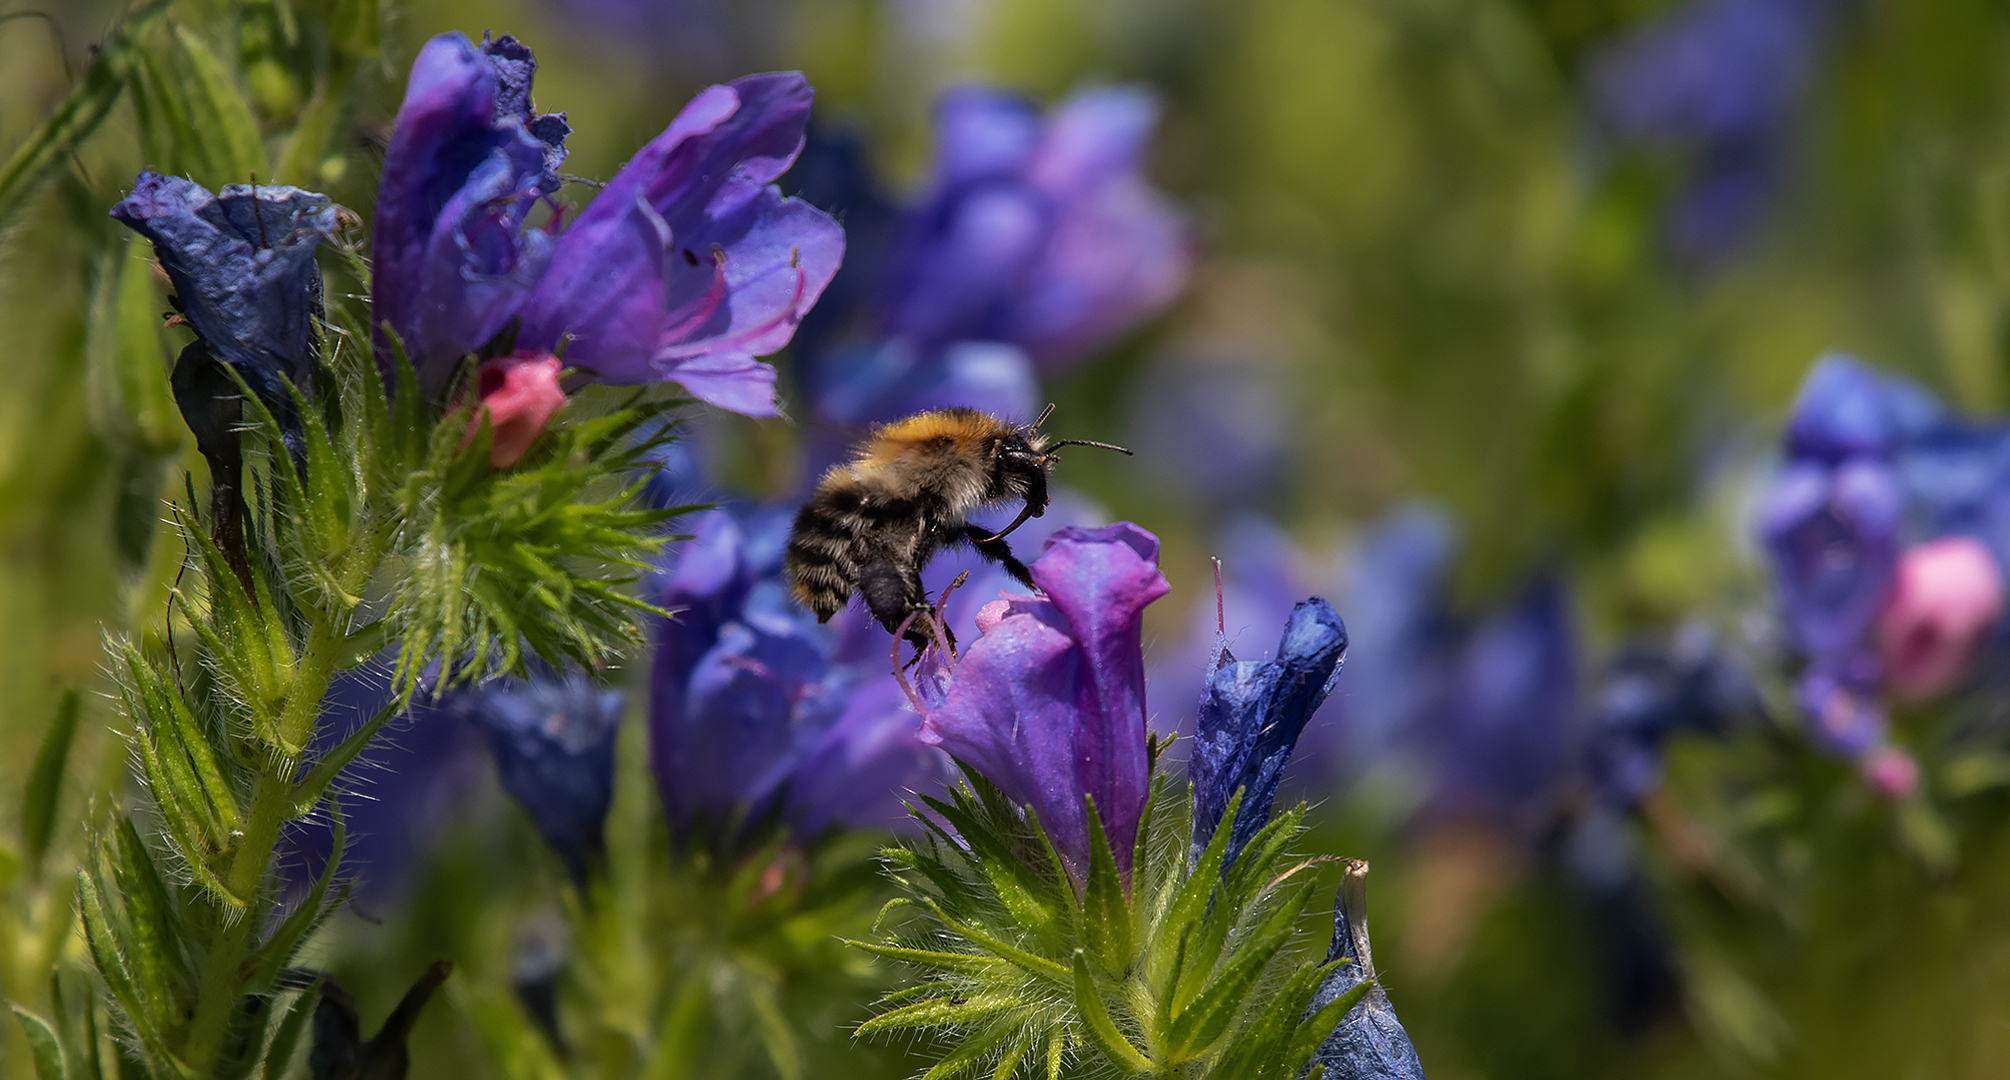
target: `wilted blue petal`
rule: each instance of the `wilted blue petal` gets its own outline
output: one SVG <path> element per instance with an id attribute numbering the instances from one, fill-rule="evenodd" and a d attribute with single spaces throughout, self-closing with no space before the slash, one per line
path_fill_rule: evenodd
<path id="1" fill-rule="evenodd" d="M 596 684 L 578 671 L 562 675 L 540 668 L 528 682 L 503 678 L 476 688 L 452 691 L 441 701 L 440 710 L 486 733 L 503 788 L 520 804 L 555 852 L 564 859 L 576 880 L 584 880 L 589 862 L 604 852 L 604 822 L 612 802 L 616 737 L 626 695 Z"/>
<path id="2" fill-rule="evenodd" d="M 1033 808 L 1071 870 L 1079 874 L 1087 867 L 1089 844 L 1084 796 L 1093 798 L 1120 866 L 1127 874 L 1147 791 L 1145 693 L 1141 638 L 1143 609 L 1170 588 L 1156 566 L 1158 540 L 1133 524 L 1121 523 L 1101 529 L 1064 529 L 1049 539 L 1043 554 L 1029 569 L 1044 598 L 1013 602 L 1010 613 L 966 649 L 925 715 L 924 736 L 985 776 L 1015 802 Z"/>
<path id="3" fill-rule="evenodd" d="M 1235 661 L 1224 643 L 1220 655 L 1224 662 L 1209 675 L 1197 722 L 1188 775 L 1195 788 L 1191 858 L 1197 861 L 1216 831 L 1234 793 L 1244 792 L 1229 842 L 1227 860 L 1231 863 L 1250 839 L 1268 823 L 1277 786 L 1305 724 L 1333 690 L 1347 646 L 1347 631 L 1327 601 L 1314 597 L 1296 604 L 1272 660 Z"/>
<path id="4" fill-rule="evenodd" d="M 1324 1080 L 1423 1080 L 1424 1074 L 1412 1042 L 1397 1017 L 1385 990 L 1379 983 L 1368 991 L 1359 1005 L 1350 1010 L 1315 1053 L 1313 1061 L 1322 1067 Z M 1334 935 L 1326 961 L 1349 960 L 1333 971 L 1314 998 L 1312 1009 L 1322 1007 L 1366 980 L 1375 978 L 1365 907 L 1366 864 L 1357 862 L 1349 865 L 1346 880 L 1336 897 Z"/>
<path id="5" fill-rule="evenodd" d="M 314 253 L 319 242 L 335 228 L 337 213 L 328 197 L 287 186 L 229 185 L 215 195 L 188 180 L 142 171 L 131 194 L 113 207 L 112 215 L 148 239 L 175 289 L 182 311 L 212 358 L 232 365 L 275 415 L 290 427 L 294 409 L 285 381 L 309 393 L 319 351 L 321 280 Z M 219 433 L 205 430 L 206 402 L 177 400 L 201 441 L 212 442 Z"/>

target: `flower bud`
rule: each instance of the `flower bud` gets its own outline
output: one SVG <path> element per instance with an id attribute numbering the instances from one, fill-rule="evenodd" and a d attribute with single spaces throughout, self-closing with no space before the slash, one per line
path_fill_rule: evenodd
<path id="1" fill-rule="evenodd" d="M 484 362 L 476 373 L 479 405 L 462 440 L 462 449 L 473 443 L 484 416 L 488 418 L 492 433 L 490 460 L 499 469 L 518 462 L 564 403 L 566 395 L 558 382 L 562 364 L 554 355 L 514 355 Z"/>
<path id="2" fill-rule="evenodd" d="M 1878 622 L 1879 644 L 1889 688 L 1900 699 L 1919 700 L 1934 697 L 1948 689 L 1963 673 L 1987 630 L 2002 614 L 2006 596 L 2003 575 L 1989 549 L 1970 536 L 1952 536 L 1909 548 L 1898 560 L 1893 586 Z"/>
<path id="3" fill-rule="evenodd" d="M 1885 744 L 1871 750 L 1861 759 L 1860 767 L 1864 781 L 1873 791 L 1888 799 L 1901 800 L 1913 795 L 1919 784 L 1919 768 L 1914 758 L 1904 750 Z"/>

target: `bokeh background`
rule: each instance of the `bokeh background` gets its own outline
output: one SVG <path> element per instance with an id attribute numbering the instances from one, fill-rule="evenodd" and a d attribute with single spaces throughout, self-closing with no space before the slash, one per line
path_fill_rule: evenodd
<path id="1" fill-rule="evenodd" d="M 1159 534 L 1173 593 L 1148 616 L 1155 714 L 1174 727 L 1196 682 L 1192 627 L 1214 621 L 1213 556 L 1224 557 L 1232 595 L 1328 594 L 1368 655 L 1379 645 L 1353 607 L 1418 602 L 1387 551 L 1446 555 L 1432 600 L 1454 622 L 1525 610 L 1534 589 L 1571 628 L 1550 696 L 1507 718 L 1499 746 L 1577 743 L 1599 671 L 1629 643 L 1705 638 L 1754 663 L 1760 708 L 1725 732 L 1674 739 L 1660 785 L 1626 815 L 1599 819 L 1567 780 L 1538 776 L 1540 814 L 1508 826 L 1445 813 L 1415 748 L 1400 753 L 1369 731 L 1393 691 L 1430 670 L 1352 669 L 1307 739 L 1296 788 L 1314 803 L 1319 849 L 1372 859 L 1375 936 L 1384 979 L 1432 1077 L 1993 1077 L 2010 1072 L 2010 777 L 1999 752 L 1924 755 L 1927 797 L 1893 805 L 1805 744 L 1765 662 L 1772 629 L 1749 509 L 1795 388 L 1819 353 L 1841 349 L 1927 384 L 1960 409 L 1992 415 L 2010 406 L 2010 6 L 1984 0 L 413 0 L 391 8 L 350 129 L 306 184 L 366 209 L 405 71 L 420 42 L 444 30 L 512 32 L 538 49 L 537 105 L 570 114 L 570 174 L 603 179 L 704 85 L 749 71 L 803 69 L 817 89 L 817 133 L 856 145 L 884 197 L 911 200 L 926 177 L 937 93 L 974 82 L 1053 102 L 1085 84 L 1144 84 L 1162 106 L 1148 174 L 1191 220 L 1195 257 L 1186 290 L 1160 317 L 1042 385 L 1064 435 L 1125 442 L 1137 457 L 1072 454 L 1061 479 L 1088 501 Z M 127 242 L 105 212 L 144 162 L 134 119 L 124 106 L 0 234 L 0 792 L 16 791 L 63 693 L 83 690 L 84 720 L 61 836 L 126 788 L 125 750 L 110 726 L 102 638 L 160 610 L 174 558 L 135 539 L 196 457 L 164 396 L 155 426 L 114 419 L 89 371 L 92 281 Z M 442 954 L 473 968 L 511 963 L 552 882 L 522 868 L 534 841 L 477 757 L 430 796 L 427 852 L 398 900 L 340 915 L 320 948 L 371 1017 L 387 1011 L 415 966 Z M 0 150 L 10 151 L 63 98 L 117 4 L 0 5 Z M 819 433 L 797 408 L 797 423 L 709 418 L 702 433 L 717 487 L 765 498 L 800 490 L 800 447 Z M 415 1076 L 484 1075 L 465 1009 L 432 1008 L 415 1037 Z M 825 1034 L 852 1076 L 910 1075 L 903 1045 L 846 1046 L 839 1018 Z M 182 0 L 176 12 L 197 27 L 243 8 L 313 7 Z M 1286 612 L 1257 607 L 1237 651 L 1259 652 Z M 800 358 L 780 357 L 785 401 L 799 393 Z M 42 976 L 6 971 L 6 993 Z"/>

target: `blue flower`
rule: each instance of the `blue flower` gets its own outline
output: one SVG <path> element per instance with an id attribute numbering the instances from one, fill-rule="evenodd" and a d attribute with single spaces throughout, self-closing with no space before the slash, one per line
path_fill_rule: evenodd
<path id="1" fill-rule="evenodd" d="M 1347 631 L 1327 601 L 1314 597 L 1296 604 L 1285 627 L 1273 660 L 1237 662 L 1223 639 L 1200 706 L 1188 774 L 1195 789 L 1191 859 L 1197 861 L 1216 831 L 1234 793 L 1245 793 L 1232 829 L 1224 869 L 1269 821 L 1272 803 L 1284 769 L 1308 720 L 1333 690 L 1347 647 Z"/>
<path id="2" fill-rule="evenodd" d="M 966 87 L 946 94 L 937 108 L 937 157 L 929 195 L 913 214 L 881 300 L 887 335 L 906 336 L 925 357 L 956 341 L 983 340 L 1017 344 L 1045 371 L 1077 361 L 1164 307 L 1183 289 L 1189 265 L 1185 224 L 1142 175 L 1143 156 L 1158 113 L 1150 94 L 1134 87 L 1080 90 L 1044 118 L 1030 101 L 996 91 Z"/>
<path id="3" fill-rule="evenodd" d="M 1312 1061 L 1323 1068 L 1322 1080 L 1423 1080 L 1423 1070 L 1411 1040 L 1397 1018 L 1386 991 L 1378 982 L 1355 1008 L 1351 1009 L 1317 1050 Z M 1361 983 L 1376 977 L 1368 933 L 1365 891 L 1366 862 L 1349 862 L 1343 884 L 1336 897 L 1334 935 L 1326 961 L 1347 960 L 1330 974 L 1313 1001 L 1313 1008 L 1322 1007 Z"/>
<path id="4" fill-rule="evenodd" d="M 704 827 L 723 828 L 747 819 L 776 818 L 798 835 L 810 835 L 833 825 L 888 826 L 904 820 L 903 800 L 912 790 L 930 788 L 945 774 L 942 757 L 918 740 L 919 723 L 892 679 L 883 634 L 873 635 L 862 613 L 848 612 L 826 627 L 795 603 L 781 577 L 781 557 L 790 518 L 788 508 L 706 511 L 690 523 L 693 534 L 662 578 L 656 600 L 678 614 L 656 622 L 652 647 L 651 725 L 653 765 L 673 830 L 681 839 Z"/>
<path id="5" fill-rule="evenodd" d="M 336 227 L 337 210 L 327 197 L 288 186 L 229 185 L 215 195 L 188 180 L 142 171 L 131 194 L 114 206 L 112 215 L 148 239 L 176 291 L 182 310 L 207 357 L 232 366 L 292 436 L 295 410 L 286 382 L 309 394 L 319 351 L 321 280 L 314 253 L 319 242 Z M 205 379 L 187 367 L 200 362 L 186 353 L 174 379 L 177 403 L 204 450 L 225 441 L 237 420 L 235 408 L 219 409 L 218 395 L 234 400 L 238 391 L 228 380 Z"/>
<path id="6" fill-rule="evenodd" d="M 1595 63 L 1592 77 L 1593 111 L 1609 131 L 1623 139 L 1684 149 L 1692 153 L 1690 179 L 1667 223 L 1672 248 L 1687 261 L 1708 264 L 1731 254 L 1755 229 L 1783 176 L 1796 109 L 1814 69 L 1822 32 L 1837 5 L 1829 0 L 1700 0 L 1680 8 L 1607 49 Z"/>
<path id="7" fill-rule="evenodd" d="M 446 715 L 469 723 L 487 735 L 502 786 L 519 804 L 578 881 L 584 881 L 590 863 L 604 852 L 603 824 L 612 802 L 616 737 L 626 695 L 599 685 L 578 671 L 562 674 L 535 663 L 529 681 L 504 678 L 470 689 L 450 691 L 439 704 Z"/>

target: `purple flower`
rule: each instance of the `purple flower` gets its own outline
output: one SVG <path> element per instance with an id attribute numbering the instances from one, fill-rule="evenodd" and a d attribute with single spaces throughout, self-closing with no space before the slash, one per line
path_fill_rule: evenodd
<path id="1" fill-rule="evenodd" d="M 114 206 L 111 215 L 148 239 L 174 287 L 181 310 L 199 338 L 197 352 L 233 367 L 291 434 L 294 406 L 285 382 L 311 394 L 313 371 L 319 352 L 322 283 L 314 255 L 318 243 L 336 226 L 337 210 L 327 197 L 288 186 L 229 185 L 215 195 L 185 179 L 141 172 L 130 195 Z M 218 395 L 234 400 L 238 390 L 229 380 L 204 379 L 192 368 L 202 361 L 186 352 L 176 371 L 176 400 L 200 445 L 216 446 L 236 421 L 236 408 L 218 408 Z"/>
<path id="2" fill-rule="evenodd" d="M 1411 1040 L 1400 1023 L 1385 990 L 1379 984 L 1370 989 L 1360 1004 L 1350 1010 L 1316 1051 L 1313 1061 L 1322 1067 L 1323 1080 L 1423 1080 L 1423 1070 Z M 1322 1007 L 1376 974 L 1368 934 L 1365 898 L 1366 863 L 1354 862 L 1348 866 L 1346 878 L 1336 897 L 1334 936 L 1326 958 L 1328 963 L 1343 959 L 1350 961 L 1334 969 L 1313 1000 L 1312 1008 Z"/>
<path id="3" fill-rule="evenodd" d="M 993 340 L 1019 345 L 1046 371 L 1077 361 L 1164 307 L 1183 288 L 1189 265 L 1185 227 L 1179 215 L 1144 181 L 1140 166 L 1158 111 L 1148 92 L 1133 87 L 1080 90 L 1043 119 L 1031 102 L 993 90 L 966 88 L 949 92 L 937 107 L 937 159 L 929 196 L 911 219 L 881 302 L 887 333 L 910 338 L 924 357 L 958 340 Z"/>
<path id="4" fill-rule="evenodd" d="M 724 828 L 744 816 L 775 816 L 801 836 L 835 825 L 887 826 L 903 820 L 903 797 L 940 781 L 944 763 L 918 736 L 919 720 L 907 709 L 890 673 L 882 637 L 879 648 L 857 648 L 852 637 L 865 638 L 865 619 L 846 614 L 825 627 L 794 602 L 781 578 L 781 555 L 790 517 L 786 510 L 708 511 L 691 522 L 695 538 L 685 543 L 663 578 L 658 602 L 677 611 L 675 618 L 657 621 L 652 656 L 651 721 L 653 763 L 674 832 L 684 838 L 702 824 Z"/>
<path id="5" fill-rule="evenodd" d="M 470 689 L 450 691 L 440 703 L 441 712 L 486 733 L 503 789 L 519 803 L 556 853 L 562 857 L 575 879 L 583 882 L 590 862 L 604 853 L 603 824 L 612 803 L 616 736 L 626 695 L 598 685 L 579 672 L 563 674 L 535 664 L 529 681 L 504 678 Z"/>
<path id="6" fill-rule="evenodd" d="M 1529 587 L 1514 605 L 1483 620 L 1459 652 L 1444 705 L 1431 733 L 1437 752 L 1433 809 L 1436 814 L 1484 819 L 1527 833 L 1543 825 L 1571 765 L 1577 706 L 1576 645 L 1563 590 L 1555 581 L 1542 580 Z"/>
<path id="7" fill-rule="evenodd" d="M 1606 129 L 1621 139 L 1686 149 L 1692 156 L 1690 181 L 1667 222 L 1675 253 L 1689 261 L 1708 264 L 1729 255 L 1754 230 L 1782 177 L 1796 108 L 1814 69 L 1821 35 L 1835 4 L 1825 0 L 1699 0 L 1675 11 L 1610 48 L 1595 62 L 1592 74 L 1593 111 Z"/>
<path id="8" fill-rule="evenodd" d="M 1775 590 L 1794 640 L 1816 664 L 1833 667 L 1868 645 L 1866 636 L 1888 592 L 1896 564 L 1904 498 L 1895 469 L 1875 458 L 1856 458 L 1834 466 L 1803 461 L 1789 464 L 1771 487 L 1759 527 L 1773 565 Z"/>
<path id="9" fill-rule="evenodd" d="M 1030 570 L 1042 597 L 995 601 L 977 621 L 983 632 L 954 663 L 923 674 L 924 736 L 994 783 L 1008 798 L 1033 810 L 1078 881 L 1088 865 L 1090 842 L 1085 799 L 1092 799 L 1121 871 L 1128 876 L 1139 821 L 1148 791 L 1142 610 L 1170 589 L 1157 567 L 1157 538 L 1128 522 L 1100 529 L 1065 529 L 1052 536 Z"/>
<path id="10" fill-rule="evenodd" d="M 1890 457 L 1905 444 L 1937 430 L 1945 421 L 1944 410 L 1928 391 L 1909 379 L 1884 374 L 1847 355 L 1832 352 L 1819 358 L 1800 388 L 1784 436 L 1786 451 L 1791 459 L 1839 463 L 1858 456 Z"/>
<path id="11" fill-rule="evenodd" d="M 487 791 L 480 733 L 421 698 L 391 722 L 337 778 L 334 788 L 348 835 L 339 873 L 357 881 L 357 900 L 367 908 L 378 909 L 397 903 L 407 892 L 442 833 Z M 311 753 L 325 754 L 373 717 L 391 700 L 390 657 L 384 656 L 337 675 L 324 702 Z M 322 873 L 332 849 L 332 827 L 325 811 L 288 828 L 280 852 L 296 890 Z"/>
<path id="12" fill-rule="evenodd" d="M 1413 742 L 1443 700 L 1464 631 L 1447 612 L 1446 583 L 1458 545 L 1450 523 L 1437 508 L 1417 502 L 1394 511 L 1376 525 L 1360 543 L 1347 576 L 1344 600 L 1353 631 L 1347 691 L 1334 700 L 1338 706 L 1339 759 L 1353 776 L 1388 760 L 1408 742 Z"/>
<path id="13" fill-rule="evenodd" d="M 780 349 L 836 271 L 843 252 L 843 232 L 828 216 L 772 187 L 800 150 L 813 91 L 799 73 L 752 76 L 705 90 L 623 168 L 564 232 L 529 228 L 529 211 L 555 189 L 564 120 L 529 112 L 530 53 L 509 38 L 477 48 L 457 33 L 435 37 L 420 53 L 387 153 L 378 206 L 375 311 L 404 338 L 428 394 L 438 394 L 462 356 L 487 347 L 510 327 L 506 347 L 520 353 L 556 353 L 603 384 L 675 381 L 701 400 L 748 415 L 774 415 L 773 370 L 753 358 Z"/>
<path id="14" fill-rule="evenodd" d="M 1296 604 L 1285 627 L 1273 660 L 1236 661 L 1223 638 L 1199 710 L 1188 775 L 1195 788 L 1191 861 L 1197 862 L 1216 831 L 1234 793 L 1243 791 L 1223 870 L 1269 821 L 1273 800 L 1284 769 L 1308 720 L 1331 693 L 1347 648 L 1347 631 L 1327 601 L 1314 597 Z"/>

